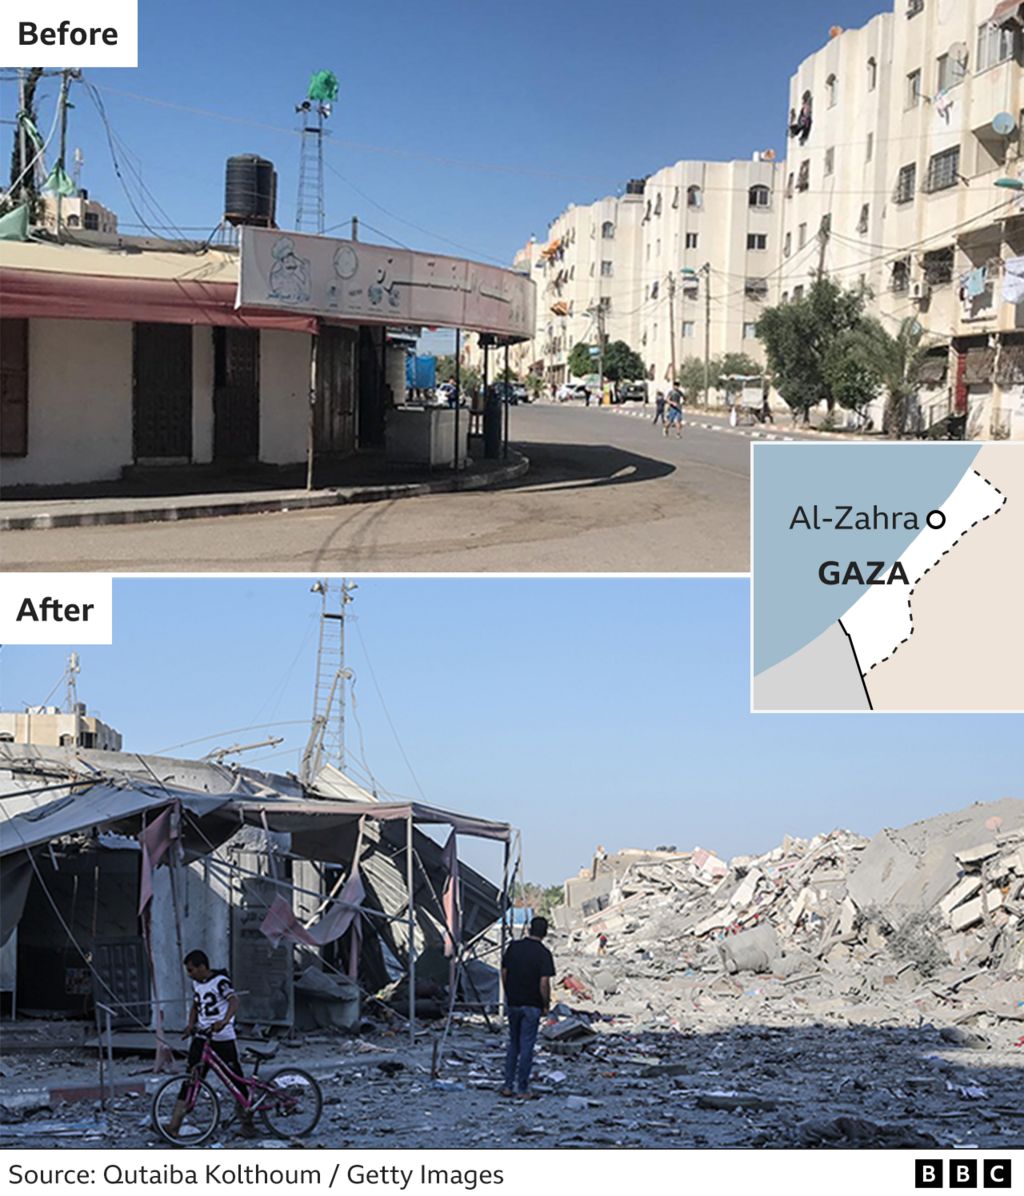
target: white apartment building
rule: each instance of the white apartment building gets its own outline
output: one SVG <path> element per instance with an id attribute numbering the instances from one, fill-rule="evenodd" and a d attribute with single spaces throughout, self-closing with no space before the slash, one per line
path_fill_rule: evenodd
<path id="1" fill-rule="evenodd" d="M 919 396 L 921 422 L 927 427 L 951 416 L 965 419 L 967 437 L 1024 439 L 1024 207 L 1019 193 L 996 186 L 999 179 L 1024 177 L 1024 83 L 1022 35 L 1024 4 L 993 0 L 894 0 L 894 12 L 881 14 L 860 30 L 836 31 L 827 46 L 803 63 L 791 83 L 792 124 L 783 229 L 782 298 L 799 295 L 822 261 L 828 273 L 851 286 L 861 282 L 872 291 L 872 308 L 892 332 L 907 316 L 918 319 L 934 348 Z M 799 118 L 809 107 L 810 129 Z"/>
<path id="2" fill-rule="evenodd" d="M 601 330 L 609 341 L 622 340 L 642 356 L 652 386 L 667 386 L 674 370 L 687 357 L 743 352 L 760 361 L 762 355 L 753 329 L 765 305 L 778 299 L 777 269 L 781 207 L 778 189 L 783 169 L 769 152 L 748 161 L 716 162 L 681 161 L 644 179 L 630 180 L 621 197 L 608 197 L 588 206 L 571 206 L 551 223 L 548 242 L 536 254 L 533 275 L 538 287 L 537 335 L 534 344 L 535 366 L 552 385 L 568 380 L 567 357 L 577 342 L 595 343 Z"/>

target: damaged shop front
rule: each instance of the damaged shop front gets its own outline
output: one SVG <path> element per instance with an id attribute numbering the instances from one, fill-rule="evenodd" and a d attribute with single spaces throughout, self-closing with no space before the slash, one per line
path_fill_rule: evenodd
<path id="1" fill-rule="evenodd" d="M 364 997 L 376 995 L 375 1008 L 393 1024 L 415 1026 L 418 1017 L 439 1016 L 456 1006 L 484 1011 L 498 1004 L 496 958 L 506 934 L 515 834 L 507 825 L 410 802 L 381 802 L 331 765 L 306 788 L 291 778 L 213 763 L 107 752 L 0 745 L 0 981 L 4 1015 L 95 1020 L 99 1028 L 146 1047 L 163 1051 L 163 1035 L 183 1029 L 192 997 L 180 961 L 188 949 L 206 950 L 214 966 L 228 968 L 241 997 L 240 1024 L 263 1029 L 360 1028 Z M 467 837 L 500 843 L 502 883 L 499 888 L 459 859 L 459 844 Z"/>

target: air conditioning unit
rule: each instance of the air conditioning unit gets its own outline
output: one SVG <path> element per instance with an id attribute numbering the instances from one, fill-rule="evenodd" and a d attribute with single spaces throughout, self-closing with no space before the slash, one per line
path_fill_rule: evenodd
<path id="1" fill-rule="evenodd" d="M 915 280 L 910 283 L 909 294 L 910 299 L 915 301 L 922 302 L 927 301 L 931 295 L 931 286 L 926 280 Z"/>

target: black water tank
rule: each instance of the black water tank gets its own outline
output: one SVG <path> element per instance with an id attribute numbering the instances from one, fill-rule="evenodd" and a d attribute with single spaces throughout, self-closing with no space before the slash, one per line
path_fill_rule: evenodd
<path id="1" fill-rule="evenodd" d="M 276 187 L 276 174 L 273 163 L 255 154 L 243 154 L 227 159 L 225 181 L 225 217 L 228 222 L 237 225 L 255 225 L 271 228 L 275 223 Z"/>

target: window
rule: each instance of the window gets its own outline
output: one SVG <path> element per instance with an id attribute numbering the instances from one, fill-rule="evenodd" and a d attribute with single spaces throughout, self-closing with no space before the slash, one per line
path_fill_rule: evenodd
<path id="1" fill-rule="evenodd" d="M 682 334 L 683 338 L 690 339 L 696 337 L 696 324 L 692 321 L 684 321 L 682 324 Z"/>
<path id="2" fill-rule="evenodd" d="M 601 311 L 606 312 L 610 311 L 612 305 L 610 297 L 604 296 L 599 299 L 599 307 Z"/>
<path id="3" fill-rule="evenodd" d="M 781 297 L 781 301 L 783 305 L 788 304 L 790 297 L 789 292 L 783 292 Z"/>
<path id="4" fill-rule="evenodd" d="M 798 249 L 804 248 L 807 242 L 807 231 L 808 227 L 806 223 L 801 223 L 798 228 Z"/>
<path id="5" fill-rule="evenodd" d="M 697 185 L 692 185 L 687 188 L 687 207 L 693 209 L 700 209 L 703 205 L 703 198 L 702 189 Z"/>
<path id="6" fill-rule="evenodd" d="M 862 207 L 857 227 L 857 232 L 863 235 L 867 233 L 869 229 L 870 213 L 870 205 L 865 203 Z"/>
<path id="7" fill-rule="evenodd" d="M 659 283 L 656 279 L 651 285 L 649 295 L 650 299 L 655 299 L 658 297 L 659 289 Z"/>
<path id="8" fill-rule="evenodd" d="M 923 11 L 925 6 L 924 0 L 908 0 L 907 15 L 908 19 L 913 17 Z"/>
<path id="9" fill-rule="evenodd" d="M 877 61 L 874 57 L 870 57 L 867 64 L 868 72 L 868 92 L 876 91 L 878 74 Z"/>
<path id="10" fill-rule="evenodd" d="M 792 233 L 788 231 L 785 235 L 784 244 L 784 257 L 787 258 L 791 256 L 792 250 Z"/>
<path id="11" fill-rule="evenodd" d="M 27 455 L 29 347 L 28 320 L 20 318 L 0 318 L 0 455 L 22 457 Z"/>
<path id="12" fill-rule="evenodd" d="M 762 251 L 767 249 L 767 234 L 752 233 L 747 235 L 747 247 L 748 251 Z"/>
<path id="13" fill-rule="evenodd" d="M 966 76 L 967 70 L 966 57 L 957 57 L 950 52 L 940 56 L 937 61 L 937 74 L 936 89 L 940 94 L 960 84 Z"/>
<path id="14" fill-rule="evenodd" d="M 762 301 L 766 299 L 768 295 L 768 283 L 767 279 L 761 278 L 748 278 L 745 283 L 744 292 L 746 298 L 758 301 Z"/>
<path id="15" fill-rule="evenodd" d="M 907 110 L 915 108 L 919 106 L 921 95 L 921 87 L 922 73 L 920 69 L 916 69 L 907 75 L 906 80 L 905 109 Z"/>
<path id="16" fill-rule="evenodd" d="M 615 233 L 615 227 L 614 223 L 610 221 L 607 221 L 602 224 L 602 238 L 607 240 L 614 239 Z"/>
<path id="17" fill-rule="evenodd" d="M 77 228 L 80 224 L 79 218 L 77 214 L 72 214 L 67 217 L 66 223 L 69 228 Z M 95 222 L 94 227 L 98 227 L 98 219 L 93 215 L 93 219 Z M 86 217 L 87 221 L 89 217 L 87 213 Z"/>
<path id="18" fill-rule="evenodd" d="M 84 216 L 84 227 L 86 230 L 97 231 L 99 230 L 99 217 L 97 213 L 86 212 Z"/>
<path id="19" fill-rule="evenodd" d="M 932 156 L 929 164 L 925 190 L 930 193 L 955 187 L 959 180 L 959 167 L 960 151 L 958 146 Z"/>
<path id="20" fill-rule="evenodd" d="M 685 234 L 685 248 L 689 250 L 696 249 L 698 248 L 699 236 L 697 232 L 689 232 Z"/>
<path id="21" fill-rule="evenodd" d="M 838 84 L 837 77 L 833 74 L 828 77 L 826 81 L 826 91 L 829 108 L 835 107 L 838 99 Z"/>
<path id="22" fill-rule="evenodd" d="M 601 277 L 611 277 L 613 274 L 613 263 L 608 260 L 602 260 L 600 268 Z"/>
<path id="23" fill-rule="evenodd" d="M 911 260 L 908 256 L 897 260 L 892 263 L 890 289 L 895 293 L 904 293 L 909 289 Z"/>
<path id="24" fill-rule="evenodd" d="M 835 151 L 834 146 L 826 149 L 824 165 L 824 172 L 827 177 L 834 175 L 835 163 Z"/>
<path id="25" fill-rule="evenodd" d="M 743 335 L 744 339 L 758 339 L 757 334 L 757 322 L 745 322 L 743 328 Z"/>
<path id="26" fill-rule="evenodd" d="M 677 185 L 674 189 L 672 205 L 673 209 L 678 209 L 679 205 L 680 197 L 680 189 Z"/>
<path id="27" fill-rule="evenodd" d="M 766 208 L 770 207 L 771 201 L 771 191 L 767 186 L 759 184 L 750 188 L 749 193 L 749 206 L 753 208 Z"/>
<path id="28" fill-rule="evenodd" d="M 1018 32 L 1011 26 L 997 26 L 987 21 L 979 27 L 977 45 L 977 71 L 981 72 L 1010 59 L 1014 57 Z"/>
<path id="29" fill-rule="evenodd" d="M 871 162 L 873 158 L 874 138 L 874 132 L 868 132 L 866 142 L 866 162 Z"/>
<path id="30" fill-rule="evenodd" d="M 651 207 L 652 207 L 650 199 L 646 200 L 645 214 L 643 218 L 643 222 L 645 223 L 649 221 L 651 217 Z"/>
<path id="31" fill-rule="evenodd" d="M 794 288 L 793 295 L 793 301 L 796 302 L 801 300 L 804 296 L 804 287 L 800 285 Z"/>
<path id="32" fill-rule="evenodd" d="M 916 189 L 916 164 L 908 164 L 900 169 L 894 199 L 894 203 L 901 204 L 912 202 Z"/>
<path id="33" fill-rule="evenodd" d="M 656 198 L 654 209 L 654 216 L 660 216 L 662 209 L 662 194 L 660 191 Z"/>
<path id="34" fill-rule="evenodd" d="M 795 176 L 793 172 L 790 172 L 788 176 L 786 190 L 786 196 L 791 199 L 793 197 L 795 184 Z"/>
<path id="35" fill-rule="evenodd" d="M 954 274 L 955 254 L 952 246 L 925 253 L 923 259 L 924 280 L 931 286 L 940 286 L 952 283 Z"/>
<path id="36" fill-rule="evenodd" d="M 806 160 L 800 165 L 797 181 L 797 190 L 803 192 L 808 191 L 810 184 L 810 161 Z"/>

